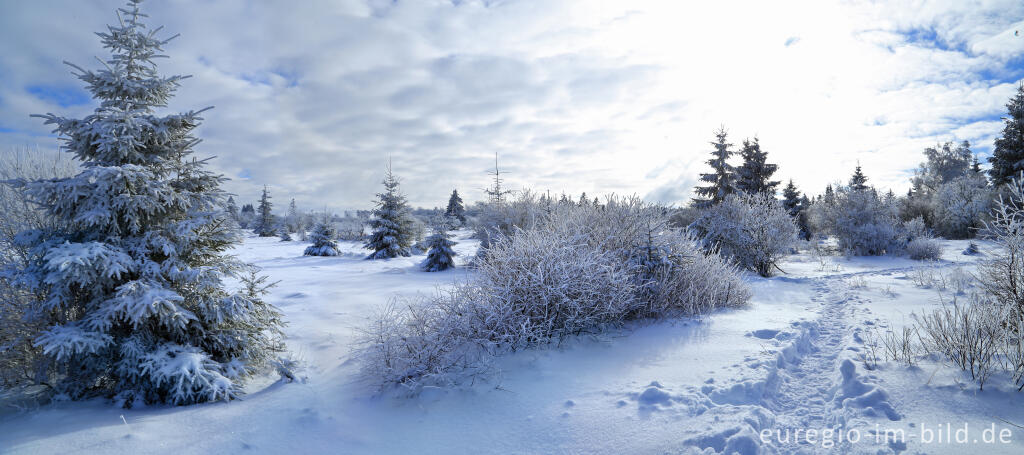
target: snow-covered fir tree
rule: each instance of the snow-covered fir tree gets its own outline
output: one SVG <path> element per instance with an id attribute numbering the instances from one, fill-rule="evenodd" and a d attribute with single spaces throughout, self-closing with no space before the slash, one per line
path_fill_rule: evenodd
<path id="1" fill-rule="evenodd" d="M 869 188 L 866 183 L 868 179 L 863 173 L 860 164 L 858 164 L 855 169 L 854 173 L 851 177 L 849 183 L 849 187 L 853 190 L 858 191 L 865 190 Z"/>
<path id="2" fill-rule="evenodd" d="M 289 227 L 283 223 L 279 225 L 277 230 L 278 236 L 281 241 L 292 241 L 292 236 L 291 238 Z"/>
<path id="3" fill-rule="evenodd" d="M 1008 183 L 1019 175 L 1024 169 L 1024 81 L 1019 87 L 1017 92 L 1007 105 L 1008 114 L 1004 119 L 1004 128 L 1000 137 L 996 139 L 992 154 L 988 159 L 991 165 L 989 172 L 990 179 L 993 186 L 1000 186 Z"/>
<path id="4" fill-rule="evenodd" d="M 736 179 L 735 186 L 737 190 L 752 194 L 766 194 L 774 196 L 780 181 L 771 181 L 771 176 L 777 171 L 778 165 L 767 163 L 767 153 L 761 150 L 758 138 L 754 136 L 753 140 L 744 140 L 740 154 L 743 160 L 742 165 L 736 168 Z"/>
<path id="5" fill-rule="evenodd" d="M 578 202 L 577 205 L 581 207 L 582 207 L 586 206 L 590 204 L 590 200 L 587 196 L 585 192 L 582 192 Z"/>
<path id="6" fill-rule="evenodd" d="M 240 227 L 244 229 L 248 229 L 253 223 L 256 217 L 255 214 L 255 210 L 252 204 L 244 204 L 239 214 L 239 218 L 238 222 Z"/>
<path id="7" fill-rule="evenodd" d="M 322 220 L 315 225 L 309 236 L 309 238 L 313 243 L 303 251 L 305 256 L 337 256 L 339 253 L 338 245 L 334 239 L 336 234 L 330 222 L 326 220 Z"/>
<path id="8" fill-rule="evenodd" d="M 239 220 L 239 209 L 233 197 L 229 196 L 225 205 L 225 210 L 231 219 L 237 223 Z"/>
<path id="9" fill-rule="evenodd" d="M 729 148 L 733 145 L 727 142 L 727 133 L 724 126 L 715 132 L 716 141 L 710 143 L 714 146 L 711 159 L 706 162 L 712 167 L 713 172 L 701 174 L 700 180 L 708 185 L 696 187 L 694 191 L 699 197 L 693 199 L 693 205 L 697 208 L 707 208 L 720 202 L 727 196 L 735 191 L 735 172 L 734 167 L 727 162 L 734 152 Z"/>
<path id="10" fill-rule="evenodd" d="M 782 203 L 784 207 L 790 215 L 795 217 L 801 210 L 801 204 L 800 193 L 793 180 L 791 178 L 783 191 L 783 199 Z"/>
<path id="11" fill-rule="evenodd" d="M 455 189 L 451 194 L 445 213 L 445 216 L 450 218 L 457 219 L 461 223 L 465 223 L 466 220 L 465 215 L 465 209 L 463 201 Z"/>
<path id="12" fill-rule="evenodd" d="M 257 207 L 253 230 L 259 237 L 271 237 L 276 235 L 276 223 L 272 211 L 272 204 L 270 201 L 271 197 L 268 190 L 267 186 L 264 186 L 258 207 Z"/>
<path id="13" fill-rule="evenodd" d="M 507 196 L 513 192 L 502 187 L 504 180 L 501 176 L 501 172 L 498 163 L 498 155 L 496 151 L 495 156 L 495 167 L 493 173 L 492 172 L 493 178 L 492 186 L 484 191 L 489 196 L 489 203 L 497 205 L 503 204 Z"/>
<path id="14" fill-rule="evenodd" d="M 54 392 L 76 399 L 97 396 L 113 397 L 127 407 L 136 402 L 186 404 L 238 397 L 245 379 L 263 368 L 282 349 L 280 312 L 262 299 L 267 284 L 226 251 L 240 240 L 224 210 L 226 195 L 219 187 L 225 179 L 204 169 L 206 162 L 189 158 L 203 110 L 159 116 L 184 76 L 160 77 L 154 62 L 169 39 L 160 38 L 143 24 L 137 0 L 118 10 L 118 23 L 97 34 L 112 56 L 96 71 L 72 65 L 100 105 L 90 115 L 79 119 L 49 114 L 41 116 L 64 141 L 63 148 L 83 163 L 83 171 L 74 177 L 25 182 L 26 191 L 43 210 L 66 226 L 56 232 L 26 231 L 19 237 L 32 251 L 31 265 L 18 271 L 18 279 L 37 292 L 26 313 L 31 327 L 43 328 L 32 337 L 50 361 L 31 373 Z M 229 292 L 224 282 L 239 278 L 246 288 Z"/>
<path id="15" fill-rule="evenodd" d="M 456 254 L 452 248 L 456 243 L 450 240 L 450 236 L 447 232 L 443 223 L 438 223 L 435 227 L 432 235 L 428 236 L 425 242 L 428 250 L 426 259 L 421 263 L 421 267 L 424 271 L 431 272 L 443 271 L 449 268 L 455 267 L 454 258 Z"/>
<path id="16" fill-rule="evenodd" d="M 407 201 L 400 191 L 398 178 L 393 175 L 390 162 L 387 167 L 385 178 L 382 182 L 385 188 L 384 192 L 378 194 L 378 199 L 370 224 L 373 232 L 364 247 L 373 251 L 366 259 L 384 259 L 411 255 L 411 247 L 414 242 L 413 223 Z"/>
<path id="17" fill-rule="evenodd" d="M 297 208 L 296 202 L 293 197 L 290 202 L 284 225 L 290 232 L 298 232 L 303 228 L 301 216 Z"/>

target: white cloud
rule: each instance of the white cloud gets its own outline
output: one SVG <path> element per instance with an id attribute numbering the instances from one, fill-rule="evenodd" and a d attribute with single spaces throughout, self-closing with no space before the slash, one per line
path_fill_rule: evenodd
<path id="1" fill-rule="evenodd" d="M 780 175 L 815 193 L 834 180 L 845 180 L 858 160 L 876 184 L 905 190 L 906 171 L 920 161 L 922 148 L 940 140 L 969 139 L 987 149 L 1000 128 L 997 118 L 1024 70 L 1019 63 L 1024 37 L 1013 37 L 1013 29 L 1023 29 L 1024 6 L 1017 2 L 919 2 L 907 8 L 888 2 L 723 2 L 701 5 L 656 1 L 431 1 L 263 2 L 178 0 L 143 4 L 155 23 L 183 36 L 169 44 L 162 72 L 192 74 L 171 107 L 185 109 L 216 105 L 199 133 L 205 139 L 197 154 L 218 156 L 213 165 L 228 176 L 251 175 L 228 183 L 228 189 L 251 201 L 265 182 L 280 200 L 294 196 L 303 207 L 368 207 L 390 155 L 413 203 L 428 206 L 443 205 L 453 187 L 471 199 L 481 198 L 494 152 L 499 152 L 511 186 L 574 193 L 636 193 L 669 202 L 684 202 L 706 159 L 713 129 L 725 123 L 735 144 L 755 133 L 780 169 Z M 53 143 L 45 128 L 27 114 L 50 111 L 82 116 L 90 106 L 55 107 L 30 95 L 24 87 L 78 85 L 59 61 L 88 65 L 102 52 L 92 33 L 113 20 L 114 0 L 19 3 L 5 6 L 0 28 L 0 143 Z"/>

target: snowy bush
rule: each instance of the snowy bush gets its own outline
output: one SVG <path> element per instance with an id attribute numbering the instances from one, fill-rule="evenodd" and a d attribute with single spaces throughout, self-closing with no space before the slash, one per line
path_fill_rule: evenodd
<path id="1" fill-rule="evenodd" d="M 969 302 L 965 304 L 960 303 L 954 298 L 952 302 L 930 313 L 916 318 L 921 332 L 923 333 L 922 340 L 928 351 L 940 353 L 963 371 L 968 372 L 973 380 L 977 381 L 981 389 L 989 377 L 1001 368 L 999 355 L 1005 344 L 1006 332 L 1005 328 L 1006 314 L 1003 308 L 979 294 L 972 294 Z"/>
<path id="2" fill-rule="evenodd" d="M 78 164 L 63 153 L 17 148 L 0 153 L 0 214 L 0 274 L 0 389 L 17 390 L 45 381 L 47 361 L 39 348 L 33 345 L 33 337 L 44 329 L 44 325 L 38 321 L 32 322 L 25 317 L 30 303 L 39 297 L 37 293 L 15 282 L 11 270 L 27 266 L 31 258 L 20 232 L 30 232 L 35 235 L 60 229 L 64 223 L 33 204 L 31 200 L 14 182 L 43 179 L 68 178 L 78 171 Z"/>
<path id="3" fill-rule="evenodd" d="M 650 206 L 635 198 L 622 199 L 610 198 L 604 206 L 559 204 L 550 214 L 538 215 L 534 229 L 515 227 L 498 242 L 492 242 L 469 281 L 441 291 L 435 295 L 392 305 L 366 330 L 357 351 L 367 377 L 379 386 L 401 385 L 415 389 L 425 384 L 450 384 L 487 370 L 489 357 L 506 352 L 543 345 L 566 336 L 594 331 L 629 320 L 703 313 L 719 307 L 743 305 L 751 295 L 734 267 L 717 255 L 701 252 L 687 233 L 668 227 L 668 210 Z"/>
<path id="4" fill-rule="evenodd" d="M 933 197 L 933 223 L 938 233 L 947 238 L 958 239 L 973 237 L 976 233 L 982 227 L 987 215 L 990 211 L 993 197 L 984 175 L 969 173 L 941 185 Z"/>
<path id="5" fill-rule="evenodd" d="M 516 229 L 529 230 L 536 228 L 541 221 L 550 212 L 541 205 L 533 191 L 525 190 L 519 194 L 517 198 L 509 201 L 494 202 L 483 204 L 479 207 L 479 212 L 473 221 L 474 238 L 481 240 L 481 249 L 486 249 L 493 243 L 512 235 Z"/>
<path id="6" fill-rule="evenodd" d="M 364 232 L 365 224 L 362 219 L 355 217 L 345 217 L 334 222 L 333 227 L 335 234 L 335 239 L 345 241 L 362 241 L 367 238 Z"/>
<path id="7" fill-rule="evenodd" d="M 313 244 L 306 248 L 303 254 L 307 256 L 337 256 L 340 252 L 337 244 L 334 240 L 335 234 L 332 226 L 328 221 L 323 221 L 316 224 L 309 237 Z"/>
<path id="8" fill-rule="evenodd" d="M 740 266 L 755 272 L 764 277 L 770 276 L 778 267 L 777 263 L 784 255 L 788 254 L 796 243 L 799 229 L 795 221 L 777 199 L 770 195 L 737 193 L 729 196 L 722 202 L 708 208 L 693 224 L 694 230 L 701 239 L 705 249 L 718 248 L 722 255 L 730 259 Z"/>
<path id="9" fill-rule="evenodd" d="M 907 243 L 905 249 L 909 258 L 915 260 L 937 260 L 941 258 L 941 244 L 937 239 L 929 237 L 917 237 Z"/>
<path id="10" fill-rule="evenodd" d="M 824 198 L 814 205 L 818 206 L 815 212 L 819 226 L 826 232 L 835 236 L 841 249 L 847 254 L 859 256 L 868 255 L 881 255 L 899 245 L 899 229 L 896 202 L 891 196 L 880 197 L 875 190 L 870 188 L 860 190 L 847 187 L 839 187 L 832 198 Z"/>
<path id="11" fill-rule="evenodd" d="M 25 334 L 44 355 L 43 368 L 31 372 L 31 380 L 45 384 L 52 392 L 76 399 L 98 396 L 118 397 L 127 407 L 138 401 L 184 404 L 238 395 L 244 379 L 262 370 L 282 347 L 280 312 L 261 298 L 267 289 L 264 280 L 226 252 L 239 241 L 238 233 L 224 208 L 227 195 L 218 188 L 225 179 L 204 169 L 205 161 L 191 159 L 191 147 L 198 142 L 191 133 L 201 122 L 200 111 L 158 116 L 155 111 L 165 107 L 184 77 L 160 77 L 153 62 L 166 43 L 138 21 L 143 17 L 134 1 L 120 11 L 118 24 L 97 35 L 114 55 L 97 72 L 75 67 L 78 76 L 101 102 L 93 113 L 79 120 L 50 114 L 41 116 L 65 142 L 62 148 L 83 162 L 82 171 L 73 177 L 17 183 L 48 217 L 63 224 L 59 230 L 25 230 L 16 237 L 17 246 L 27 252 L 25 264 L 5 268 L 2 276 L 14 279 L 28 291 L 23 320 L 32 332 Z M 224 282 L 238 280 L 246 284 L 244 289 L 229 292 Z M 192 357 L 189 362 L 179 364 L 178 353 Z"/>
<path id="12" fill-rule="evenodd" d="M 1000 248 L 994 249 L 992 258 L 979 266 L 978 275 L 981 286 L 999 305 L 1009 308 L 1016 322 L 1016 315 L 1024 315 L 1024 175 L 1007 185 L 1007 194 L 999 196 L 991 215 L 992 219 L 985 226 L 985 234 L 993 239 Z M 1024 326 L 1018 329 L 1024 332 Z"/>

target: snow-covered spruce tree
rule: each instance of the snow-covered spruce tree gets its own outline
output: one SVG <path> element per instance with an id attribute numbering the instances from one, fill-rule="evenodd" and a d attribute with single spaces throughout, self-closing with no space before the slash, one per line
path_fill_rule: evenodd
<path id="1" fill-rule="evenodd" d="M 862 171 L 860 164 L 858 164 L 855 169 L 854 173 L 851 177 L 849 183 L 849 187 L 854 190 L 859 191 L 866 190 L 870 187 L 866 183 L 868 179 Z"/>
<path id="2" fill-rule="evenodd" d="M 290 234 L 288 226 L 283 223 L 278 226 L 277 230 L 277 234 L 281 242 L 282 241 L 292 241 L 292 238 Z"/>
<path id="3" fill-rule="evenodd" d="M 799 237 L 808 241 L 811 237 L 811 232 L 808 220 L 807 210 L 810 206 L 810 201 L 806 196 L 801 194 L 791 178 L 787 185 L 783 190 L 783 198 L 782 205 L 797 224 L 799 231 Z"/>
<path id="4" fill-rule="evenodd" d="M 366 259 L 384 259 L 411 255 L 411 247 L 414 242 L 413 231 L 413 222 L 408 205 L 405 198 L 400 192 L 398 178 L 394 176 L 389 162 L 383 184 L 385 188 L 384 192 L 378 194 L 377 206 L 370 221 L 372 233 L 365 245 L 367 249 L 374 250 Z"/>
<path id="5" fill-rule="evenodd" d="M 225 210 L 230 218 L 237 223 L 239 220 L 239 209 L 233 197 L 229 196 L 225 205 Z"/>
<path id="6" fill-rule="evenodd" d="M 1004 128 L 1000 137 L 996 139 L 993 153 L 988 159 L 991 165 L 989 174 L 992 185 L 997 187 L 1008 183 L 1020 173 L 1024 171 L 1024 81 L 1019 87 L 1017 92 L 1007 105 L 1008 115 L 1004 119 Z"/>
<path id="7" fill-rule="evenodd" d="M 182 404 L 236 398 L 246 377 L 258 371 L 282 349 L 280 312 L 261 298 L 266 288 L 263 276 L 241 276 L 247 267 L 224 252 L 240 240 L 223 212 L 225 193 L 218 188 L 224 178 L 203 169 L 205 162 L 187 158 L 197 140 L 190 134 L 200 121 L 200 110 L 158 117 L 155 110 L 165 106 L 184 76 L 159 77 L 154 62 L 166 41 L 144 27 L 137 1 L 120 10 L 119 23 L 98 34 L 112 56 L 98 72 L 74 67 L 100 105 L 90 116 L 76 120 L 46 113 L 43 117 L 65 141 L 64 148 L 83 163 L 84 170 L 72 178 L 27 182 L 27 193 L 52 216 L 68 224 L 56 232 L 26 231 L 19 237 L 32 248 L 33 261 L 17 277 L 45 298 L 30 302 L 29 320 L 46 328 L 34 340 L 51 362 L 39 377 L 56 392 L 75 399 L 100 395 L 114 397 L 128 407 L 136 401 Z M 234 293 L 225 289 L 225 278 L 240 277 L 247 287 Z"/>
<path id="8" fill-rule="evenodd" d="M 778 165 L 767 163 L 767 153 L 761 150 L 758 138 L 754 136 L 753 140 L 744 140 L 740 154 L 743 160 L 742 165 L 736 168 L 736 179 L 735 186 L 737 190 L 752 194 L 768 194 L 774 196 L 780 182 L 770 180 L 772 175 L 777 171 Z"/>
<path id="9" fill-rule="evenodd" d="M 727 142 L 727 133 L 724 126 L 715 132 L 716 141 L 711 143 L 715 149 L 711 152 L 713 157 L 706 162 L 712 167 L 713 173 L 700 174 L 700 180 L 708 185 L 697 187 L 693 190 L 699 197 L 693 199 L 693 206 L 699 208 L 707 208 L 722 201 L 728 195 L 735 191 L 735 172 L 733 166 L 727 162 L 734 152 L 729 148 L 733 145 Z"/>
<path id="10" fill-rule="evenodd" d="M 453 190 L 451 195 L 444 216 L 458 220 L 458 224 L 463 224 L 466 222 L 465 209 L 463 201 L 457 192 L 457 190 Z"/>
<path id="11" fill-rule="evenodd" d="M 337 256 L 339 252 L 338 246 L 334 239 L 335 235 L 335 231 L 331 222 L 324 220 L 315 225 L 309 237 L 313 244 L 305 249 L 304 255 L 309 256 Z"/>
<path id="12" fill-rule="evenodd" d="M 240 227 L 244 229 L 250 228 L 253 224 L 256 218 L 255 214 L 255 210 L 252 204 L 244 204 L 239 214 L 239 218 L 238 222 Z"/>
<path id="13" fill-rule="evenodd" d="M 447 232 L 444 223 L 436 223 L 433 234 L 426 238 L 426 245 L 428 250 L 426 259 L 421 264 L 421 268 L 428 272 L 433 272 L 442 271 L 450 268 L 455 267 L 454 258 L 456 254 L 452 248 L 456 243 L 450 240 L 450 236 Z"/>
<path id="14" fill-rule="evenodd" d="M 274 215 L 272 213 L 272 204 L 270 201 L 271 197 L 265 184 L 256 213 L 253 230 L 259 237 L 271 237 L 276 235 L 276 223 Z"/>
<path id="15" fill-rule="evenodd" d="M 297 208 L 296 202 L 293 197 L 290 202 L 286 217 L 283 224 L 287 228 L 289 232 L 299 232 L 302 227 L 302 218 Z"/>
<path id="16" fill-rule="evenodd" d="M 723 202 L 705 210 L 693 224 L 694 231 L 701 240 L 703 247 L 709 251 L 718 251 L 739 266 L 755 272 L 764 277 L 771 276 L 775 270 L 779 270 L 778 261 L 790 252 L 797 239 L 799 229 L 795 221 L 777 199 L 766 193 L 738 193 L 727 196 Z"/>

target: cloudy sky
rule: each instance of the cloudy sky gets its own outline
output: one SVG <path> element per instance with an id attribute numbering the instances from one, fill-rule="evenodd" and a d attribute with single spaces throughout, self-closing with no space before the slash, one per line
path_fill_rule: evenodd
<path id="1" fill-rule="evenodd" d="M 233 179 L 226 188 L 249 202 L 266 183 L 280 204 L 293 196 L 306 209 L 369 207 L 389 157 L 413 205 L 440 206 L 455 187 L 467 201 L 481 199 L 497 151 L 510 186 L 576 194 L 636 194 L 666 203 L 686 202 L 698 174 L 704 171 L 714 129 L 724 124 L 734 144 L 756 134 L 784 180 L 792 177 L 801 188 L 817 194 L 831 181 L 846 179 L 858 161 L 874 184 L 903 191 L 924 147 L 946 140 L 969 140 L 982 157 L 990 152 L 1006 103 L 1024 74 L 1024 1 L 765 1 L 431 0 L 241 1 L 151 0 L 143 5 L 152 25 L 164 25 L 168 34 L 182 34 L 165 48 L 171 59 L 160 61 L 163 74 L 191 74 L 169 109 L 216 108 L 206 114 L 197 156 L 215 156 L 213 167 Z M 31 113 L 87 114 L 95 105 L 61 60 L 94 68 L 105 55 L 94 33 L 113 21 L 121 0 L 0 0 L 0 153 L 22 146 L 56 149 L 57 141 Z"/>

